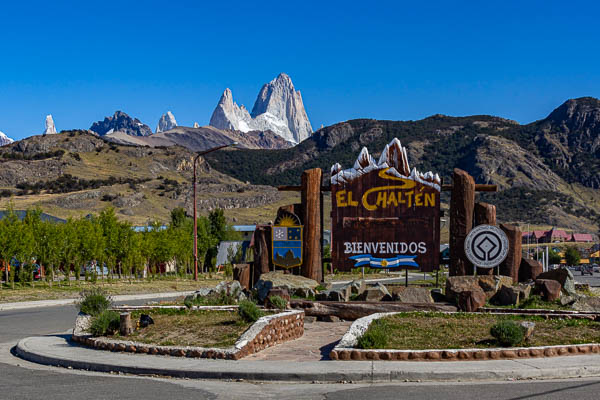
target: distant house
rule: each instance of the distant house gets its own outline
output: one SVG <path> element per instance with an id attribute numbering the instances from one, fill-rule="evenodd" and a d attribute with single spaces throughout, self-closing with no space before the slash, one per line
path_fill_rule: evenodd
<path id="1" fill-rule="evenodd" d="M 571 235 L 567 234 L 564 230 L 553 228 L 550 230 L 545 232 L 544 236 L 538 241 L 541 243 L 554 243 L 565 242 L 569 240 L 570 236 Z"/>
<path id="2" fill-rule="evenodd" d="M 542 230 L 533 230 L 535 231 L 527 232 L 523 232 L 522 235 L 522 243 L 525 244 L 533 244 L 540 243 L 540 241 L 544 236 L 546 232 Z"/>
<path id="3" fill-rule="evenodd" d="M 571 242 L 586 243 L 590 243 L 594 241 L 594 237 L 590 234 L 582 233 L 573 233 L 569 239 L 568 241 Z"/>
<path id="4" fill-rule="evenodd" d="M 256 228 L 256 225 L 233 225 L 232 227 L 235 231 L 239 232 L 242 236 L 242 241 L 250 241 Z"/>
<path id="5" fill-rule="evenodd" d="M 230 263 L 235 263 L 234 257 L 241 251 L 241 253 L 239 256 L 242 263 L 245 259 L 247 250 L 251 241 L 222 241 L 219 245 L 217 254 L 217 258 L 216 263 L 217 267 L 223 266 Z"/>

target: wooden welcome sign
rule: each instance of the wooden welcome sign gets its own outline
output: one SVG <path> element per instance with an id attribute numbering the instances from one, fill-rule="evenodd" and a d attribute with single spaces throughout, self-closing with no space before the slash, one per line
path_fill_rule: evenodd
<path id="1" fill-rule="evenodd" d="M 362 149 L 353 168 L 343 170 L 341 164 L 335 164 L 331 170 L 332 212 L 332 263 L 340 271 L 349 271 L 353 268 L 367 266 L 373 268 L 412 268 L 427 272 L 439 269 L 440 228 L 440 199 L 441 181 L 438 175 L 431 172 L 423 174 L 414 169 L 410 171 L 406 151 L 398 139 L 394 139 L 383 151 L 377 163 L 369 154 L 366 148 Z"/>

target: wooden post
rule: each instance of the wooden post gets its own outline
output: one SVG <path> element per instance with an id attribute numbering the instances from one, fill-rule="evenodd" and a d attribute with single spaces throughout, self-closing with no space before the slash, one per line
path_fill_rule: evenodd
<path id="1" fill-rule="evenodd" d="M 303 208 L 303 221 L 304 227 L 303 231 L 304 247 L 304 251 L 302 267 L 302 275 L 318 282 L 322 281 L 321 234 L 321 192 L 322 170 L 318 168 L 303 171 L 302 178 L 302 186 L 301 196 Z"/>
<path id="2" fill-rule="evenodd" d="M 467 259 L 464 250 L 464 242 L 473 225 L 473 218 L 475 191 L 475 183 L 473 177 L 466 172 L 457 168 L 454 169 L 450 211 L 450 261 L 449 276 L 455 276 L 474 275 L 473 266 Z"/>
<path id="3" fill-rule="evenodd" d="M 519 274 L 519 269 L 522 257 L 522 234 L 520 229 L 516 226 L 505 224 L 500 224 L 500 228 L 504 231 L 507 236 L 509 244 L 508 254 L 504 262 L 500 263 L 499 270 L 500 275 L 511 276 L 514 283 L 518 282 Z"/>
<path id="4" fill-rule="evenodd" d="M 482 225 L 496 225 L 496 207 L 490 204 L 482 202 L 477 202 L 474 208 L 474 212 L 475 226 Z M 494 268 L 477 268 L 477 275 L 494 275 Z"/>
<path id="5" fill-rule="evenodd" d="M 133 328 L 132 324 L 131 315 L 129 312 L 122 312 L 124 313 L 120 313 L 120 335 L 123 336 L 127 336 L 133 332 Z"/>
<path id="6" fill-rule="evenodd" d="M 254 249 L 253 280 L 252 284 L 255 284 L 258 280 L 261 274 L 270 272 L 272 270 L 271 253 L 271 226 L 257 226 L 254 233 Z"/>

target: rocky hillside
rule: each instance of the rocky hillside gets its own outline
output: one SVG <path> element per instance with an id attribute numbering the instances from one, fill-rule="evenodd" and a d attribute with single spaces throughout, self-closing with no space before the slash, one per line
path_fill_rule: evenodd
<path id="1" fill-rule="evenodd" d="M 452 117 L 437 115 L 418 121 L 383 121 L 362 119 L 343 122 L 321 129 L 294 148 L 283 150 L 239 150 L 212 154 L 207 157 L 215 169 L 244 181 L 272 185 L 299 184 L 301 171 L 318 166 L 328 172 L 332 165 L 338 162 L 345 168 L 350 167 L 363 145 L 375 152 L 380 150 L 396 136 L 407 147 L 410 163 L 419 169 L 437 172 L 448 183 L 454 167 L 465 169 L 480 183 L 494 183 L 499 185 L 501 192 L 480 197 L 498 205 L 499 220 L 556 225 L 597 232 L 600 219 L 600 100 L 592 98 L 581 98 L 567 101 L 545 118 L 527 125 L 520 125 L 513 121 L 491 116 Z"/>
<path id="2" fill-rule="evenodd" d="M 0 148 L 0 209 L 5 208 L 10 200 L 16 210 L 39 206 L 49 214 L 63 218 L 96 212 L 107 206 L 114 206 L 121 217 L 135 224 L 143 224 L 151 220 L 168 221 L 170 210 L 176 207 L 183 207 L 192 213 L 192 162 L 193 152 L 180 146 L 154 148 L 110 143 L 90 131 L 65 131 L 55 135 L 35 136 L 4 146 Z M 198 185 L 199 213 L 204 214 L 217 207 L 224 208 L 231 221 L 241 223 L 251 223 L 264 220 L 276 211 L 269 208 L 289 201 L 273 187 L 244 183 L 212 169 L 202 158 L 199 162 Z"/>
<path id="3" fill-rule="evenodd" d="M 116 111 L 113 116 L 106 116 L 103 121 L 99 121 L 92 124 L 90 130 L 102 136 L 115 132 L 122 132 L 134 136 L 148 136 L 152 134 L 152 132 L 149 126 L 142 123 L 138 118 L 133 118 L 121 111 Z"/>

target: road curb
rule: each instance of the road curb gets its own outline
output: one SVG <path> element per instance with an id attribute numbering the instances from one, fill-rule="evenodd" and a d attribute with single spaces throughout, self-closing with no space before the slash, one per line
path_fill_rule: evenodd
<path id="1" fill-rule="evenodd" d="M 414 381 L 447 382 L 519 380 L 536 379 L 560 379 L 582 377 L 600 377 L 600 356 L 576 356 L 564 357 L 572 360 L 581 357 L 574 365 L 559 367 L 566 362 L 555 357 L 556 362 L 542 364 L 529 361 L 475 361 L 477 367 L 462 368 L 458 364 L 464 365 L 469 362 L 423 362 L 359 361 L 350 363 L 341 361 L 292 362 L 270 361 L 224 361 L 216 360 L 204 361 L 195 359 L 177 358 L 177 363 L 174 357 L 111 353 L 102 360 L 89 355 L 95 350 L 80 351 L 82 349 L 63 338 L 31 337 L 20 340 L 15 349 L 16 354 L 25 360 L 46 365 L 100 372 L 118 372 L 136 375 L 154 375 L 196 379 L 242 379 L 252 381 L 310 382 L 325 382 L 384 383 Z M 76 355 L 71 356 L 52 354 L 51 348 L 66 348 Z"/>
<path id="2" fill-rule="evenodd" d="M 74 304 L 79 300 L 76 298 L 71 298 L 69 299 L 43 300 L 22 302 L 4 303 L 0 303 L 0 311 L 8 311 L 24 309 L 46 307 L 61 306 Z M 173 292 L 153 293 L 111 296 L 113 300 L 117 302 L 126 301 L 137 300 L 152 299 L 169 298 L 188 295 L 194 293 L 194 291 L 183 291 L 181 292 Z"/>

